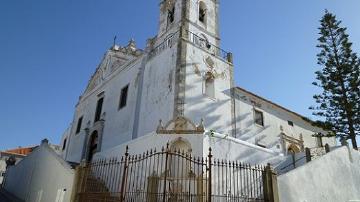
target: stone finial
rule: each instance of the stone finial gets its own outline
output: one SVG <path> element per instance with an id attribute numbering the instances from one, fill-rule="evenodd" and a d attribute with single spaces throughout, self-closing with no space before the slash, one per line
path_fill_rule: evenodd
<path id="1" fill-rule="evenodd" d="M 158 133 L 162 131 L 163 129 L 164 131 L 164 126 L 162 125 L 162 121 L 160 118 L 159 123 L 157 127 L 157 131 Z"/>
<path id="2" fill-rule="evenodd" d="M 131 50 L 132 51 L 136 51 L 137 49 L 136 47 L 136 43 L 134 39 L 131 39 L 128 44 L 127 48 Z"/>
<path id="3" fill-rule="evenodd" d="M 199 131 L 205 131 L 204 122 L 203 118 L 201 118 L 201 120 L 198 126 L 197 127 L 197 131 L 201 132 Z"/>
<path id="4" fill-rule="evenodd" d="M 114 51 L 119 51 L 121 47 L 118 45 L 114 44 L 111 49 Z"/>
<path id="5" fill-rule="evenodd" d="M 46 139 L 44 139 L 41 141 L 41 145 L 46 144 L 47 144 L 49 143 L 48 139 L 44 138 Z"/>

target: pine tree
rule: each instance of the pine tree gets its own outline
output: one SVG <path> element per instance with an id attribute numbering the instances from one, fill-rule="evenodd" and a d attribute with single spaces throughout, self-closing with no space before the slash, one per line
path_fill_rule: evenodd
<path id="1" fill-rule="evenodd" d="M 360 61 L 356 53 L 353 52 L 346 31 L 346 27 L 340 27 L 341 21 L 336 20 L 336 16 L 326 10 L 324 15 L 320 21 L 321 23 L 317 47 L 322 51 L 317 55 L 318 63 L 323 70 L 315 72 L 318 82 L 312 83 L 316 86 L 322 88 L 322 93 L 313 96 L 318 106 L 310 108 L 314 110 L 313 114 L 325 118 L 326 125 L 330 125 L 331 130 L 341 139 L 351 139 L 353 148 L 357 150 L 356 136 L 360 134 Z"/>

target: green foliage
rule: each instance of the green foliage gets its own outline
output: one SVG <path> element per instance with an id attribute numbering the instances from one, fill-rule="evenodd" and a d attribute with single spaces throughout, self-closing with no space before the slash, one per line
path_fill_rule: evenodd
<path id="1" fill-rule="evenodd" d="M 309 107 L 314 110 L 313 114 L 325 118 L 323 125 L 335 132 L 337 137 L 348 139 L 352 139 L 354 148 L 357 148 L 355 136 L 360 134 L 360 61 L 356 54 L 351 49 L 352 43 L 350 42 L 346 33 L 346 28 L 340 26 L 341 21 L 337 21 L 336 16 L 326 11 L 320 22 L 321 23 L 317 47 L 321 50 L 318 56 L 318 64 L 323 68 L 319 71 L 315 72 L 317 81 L 312 84 L 323 89 L 322 93 L 313 96 L 316 103 L 316 107 Z"/>

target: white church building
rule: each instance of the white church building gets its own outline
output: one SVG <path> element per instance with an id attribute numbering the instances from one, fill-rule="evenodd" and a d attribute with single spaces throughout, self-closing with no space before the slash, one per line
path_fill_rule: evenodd
<path id="1" fill-rule="evenodd" d="M 126 145 L 132 153 L 136 154 L 152 148 L 160 148 L 168 143 L 173 147 L 179 147 L 197 155 L 206 155 L 208 148 L 212 148 L 215 157 L 256 163 L 279 162 L 282 156 L 303 151 L 307 147 L 316 147 L 326 143 L 333 147 L 336 143 L 335 138 L 320 139 L 312 137 L 313 133 L 325 132 L 321 129 L 313 126 L 310 120 L 300 115 L 235 85 L 234 76 L 233 55 L 220 48 L 219 23 L 219 0 L 193 0 L 189 1 L 173 0 L 163 0 L 160 5 L 159 29 L 156 36 L 148 40 L 144 50 L 137 48 L 134 39 L 125 46 L 114 45 L 107 51 L 90 79 L 86 88 L 79 98 L 71 125 L 62 137 L 63 157 L 66 161 L 73 162 L 89 161 L 97 157 L 108 157 L 123 154 Z"/>
<path id="2" fill-rule="evenodd" d="M 60 155 L 53 151 L 45 138 L 40 146 L 19 163 L 7 169 L 3 188 L 23 201 L 35 202 L 50 201 L 64 202 L 71 201 L 83 202 L 96 201 L 182 201 L 236 201 L 291 202 L 306 201 L 322 202 L 353 201 L 360 198 L 359 184 L 360 180 L 360 153 L 347 146 L 337 147 L 335 137 L 327 138 L 313 137 L 314 134 L 329 132 L 314 126 L 312 121 L 290 110 L 235 85 L 232 53 L 220 49 L 219 22 L 219 0 L 161 0 L 159 30 L 156 36 L 148 40 L 144 50 L 137 48 L 134 39 L 124 46 L 114 44 L 105 54 L 78 100 L 72 122 L 62 137 Z"/>

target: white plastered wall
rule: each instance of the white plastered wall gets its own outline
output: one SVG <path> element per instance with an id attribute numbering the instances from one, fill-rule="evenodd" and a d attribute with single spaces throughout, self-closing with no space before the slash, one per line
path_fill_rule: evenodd
<path id="1" fill-rule="evenodd" d="M 360 200 L 360 152 L 349 148 L 345 146 L 335 150 L 321 157 L 285 174 L 278 177 L 279 195 L 281 202 L 335 202 L 356 201 Z"/>
<path id="2" fill-rule="evenodd" d="M 308 122 L 297 116 L 271 104 L 241 91 L 236 91 L 235 98 L 236 129 L 237 138 L 253 143 L 258 143 L 276 151 L 282 152 L 287 150 L 287 148 L 283 148 L 280 139 L 280 134 L 283 133 L 286 135 L 294 138 L 300 140 L 300 134 L 302 135 L 304 143 L 304 147 L 312 148 L 317 146 L 316 138 L 311 136 L 316 132 L 325 132 L 319 128 L 314 127 Z M 254 109 L 263 112 L 264 122 L 264 126 L 261 126 L 255 123 L 254 114 Z M 327 143 L 331 146 L 335 146 L 336 142 L 335 138 L 323 138 L 323 145 Z M 290 126 L 287 121 L 292 121 L 294 125 Z M 256 104 L 254 105 L 254 100 Z"/>
<path id="3" fill-rule="evenodd" d="M 18 198 L 28 202 L 42 202 L 57 201 L 55 200 L 61 198 L 64 200 L 58 200 L 61 202 L 65 202 L 70 201 L 71 194 L 73 189 L 74 171 L 72 168 L 45 143 L 44 143 L 16 165 L 9 168 L 6 175 L 6 182 L 4 188 Z"/>

